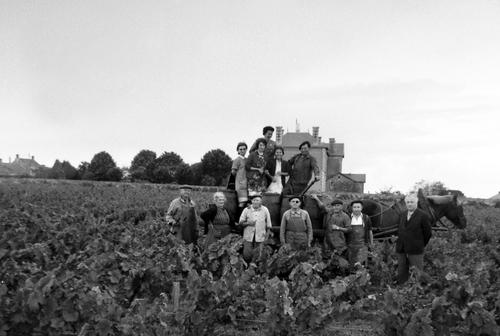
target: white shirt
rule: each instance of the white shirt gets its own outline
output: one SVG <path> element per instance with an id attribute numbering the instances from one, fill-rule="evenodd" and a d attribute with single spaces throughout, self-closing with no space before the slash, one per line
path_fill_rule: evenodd
<path id="1" fill-rule="evenodd" d="M 410 211 L 412 212 L 408 211 L 407 220 L 410 220 L 411 217 L 414 212 L 415 211 Z"/>
<path id="2" fill-rule="evenodd" d="M 363 225 L 363 215 L 361 214 L 357 217 L 353 214 L 352 213 L 351 220 L 351 225 Z"/>
<path id="3" fill-rule="evenodd" d="M 251 206 L 244 209 L 242 213 L 240 218 L 239 223 L 243 223 L 249 221 L 256 221 L 256 224 L 253 226 L 246 226 L 244 229 L 243 236 L 244 240 L 251 242 L 255 239 L 256 242 L 262 242 L 265 240 L 266 232 L 266 228 L 271 228 L 272 226 L 269 210 L 264 206 L 259 207 L 261 208 L 255 209 Z"/>

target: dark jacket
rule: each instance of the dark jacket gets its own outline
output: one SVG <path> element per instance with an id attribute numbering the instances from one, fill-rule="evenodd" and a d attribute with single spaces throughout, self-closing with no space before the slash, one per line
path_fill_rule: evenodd
<path id="1" fill-rule="evenodd" d="M 396 253 L 415 254 L 422 254 L 432 235 L 430 220 L 427 214 L 419 209 L 415 209 L 409 221 L 407 218 L 408 211 L 403 212 L 400 219 L 398 230 L 398 239 L 396 243 Z"/>
<path id="2" fill-rule="evenodd" d="M 215 204 L 210 204 L 208 209 L 202 213 L 201 212 L 200 216 L 204 222 L 204 234 L 208 234 L 209 224 L 214 220 L 217 213 L 217 208 Z M 228 208 L 224 207 L 224 208 L 227 212 L 229 216 L 229 224 L 231 227 L 231 231 L 235 231 L 235 221 L 234 216 L 230 210 Z"/>
<path id="3" fill-rule="evenodd" d="M 275 177 L 274 176 L 276 172 L 276 159 L 274 158 L 266 162 L 266 165 L 265 170 L 268 170 L 271 177 Z M 281 172 L 288 173 L 290 173 L 290 166 L 288 161 L 282 159 L 281 164 Z M 285 176 L 281 176 L 282 182 L 282 186 L 285 186 Z M 268 184 L 269 185 L 272 181 L 269 176 L 267 176 Z"/>

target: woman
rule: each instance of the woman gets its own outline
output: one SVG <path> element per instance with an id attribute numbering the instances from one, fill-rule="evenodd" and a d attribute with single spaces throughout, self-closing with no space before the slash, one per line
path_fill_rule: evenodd
<path id="1" fill-rule="evenodd" d="M 231 174 L 235 177 L 235 189 L 238 197 L 239 209 L 238 214 L 241 214 L 242 210 L 246 207 L 248 200 L 248 189 L 246 171 L 245 165 L 246 161 L 245 155 L 247 150 L 247 146 L 245 142 L 240 142 L 237 146 L 237 150 L 238 156 L 233 162 L 231 170 Z"/>
<path id="2" fill-rule="evenodd" d="M 269 188 L 268 186 L 267 192 L 272 193 L 281 194 L 285 183 L 285 177 L 289 175 L 289 163 L 282 160 L 284 153 L 284 149 L 280 146 L 276 146 L 274 150 L 274 159 L 267 162 L 266 167 L 266 175 L 270 181 Z"/>
<path id="3" fill-rule="evenodd" d="M 204 232 L 206 236 L 210 230 L 214 237 L 207 238 L 207 245 L 211 243 L 215 239 L 220 239 L 224 237 L 229 234 L 234 227 L 234 219 L 232 215 L 225 206 L 226 196 L 221 192 L 216 192 L 213 196 L 214 204 L 210 204 L 209 208 L 200 215 L 204 222 Z"/>
<path id="4" fill-rule="evenodd" d="M 299 196 L 293 196 L 288 200 L 291 208 L 284 213 L 282 219 L 280 229 L 280 240 L 281 244 L 290 244 L 293 249 L 304 249 L 311 246 L 313 235 L 312 223 L 308 212 L 300 208 L 301 200 Z"/>
<path id="5" fill-rule="evenodd" d="M 251 153 L 248 158 L 246 163 L 246 167 L 248 190 L 248 195 L 251 196 L 260 195 L 266 190 L 267 184 L 266 177 L 264 173 L 266 162 L 265 158 L 264 153 L 266 146 L 266 140 L 262 138 L 256 140 L 257 146 L 257 150 Z"/>

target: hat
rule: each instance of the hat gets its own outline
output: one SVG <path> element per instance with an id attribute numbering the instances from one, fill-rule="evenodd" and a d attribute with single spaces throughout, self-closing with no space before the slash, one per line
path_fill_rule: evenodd
<path id="1" fill-rule="evenodd" d="M 193 189 L 192 186 L 188 185 L 182 185 L 178 188 L 181 189 L 188 189 L 192 190 Z"/>
<path id="2" fill-rule="evenodd" d="M 343 201 L 337 198 L 335 199 L 331 202 L 331 205 L 335 205 L 338 204 L 343 205 Z"/>
<path id="3" fill-rule="evenodd" d="M 296 195 L 293 195 L 289 197 L 289 202 L 293 200 L 294 199 L 298 199 L 301 203 L 302 201 L 302 200 L 300 196 Z"/>
<path id="4" fill-rule="evenodd" d="M 363 201 L 359 199 L 358 200 L 354 200 L 350 203 L 351 207 L 355 204 L 358 203 L 362 205 L 363 206 L 364 206 Z"/>

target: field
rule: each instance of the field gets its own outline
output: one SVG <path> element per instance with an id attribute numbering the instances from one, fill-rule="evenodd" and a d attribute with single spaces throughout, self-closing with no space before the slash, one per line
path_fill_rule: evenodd
<path id="1" fill-rule="evenodd" d="M 464 230 L 435 233 L 426 250 L 425 273 L 415 272 L 406 286 L 393 286 L 396 264 L 392 241 L 377 242 L 368 268 L 351 269 L 342 257 L 325 255 L 319 246 L 300 252 L 281 249 L 276 252 L 268 245 L 263 249 L 258 263 L 246 265 L 240 254 L 242 243 L 239 235 L 231 235 L 205 249 L 203 238 L 197 246 L 186 246 L 168 235 L 163 218 L 169 203 L 177 195 L 176 191 L 165 185 L 0 179 L 0 335 L 337 335 L 499 335 L 500 311 L 500 210 L 477 202 L 464 207 L 469 226 Z M 194 192 L 199 211 L 205 208 L 211 199 L 211 192 Z"/>

